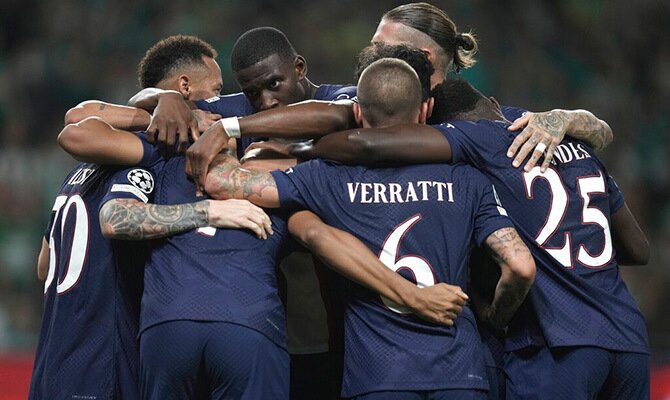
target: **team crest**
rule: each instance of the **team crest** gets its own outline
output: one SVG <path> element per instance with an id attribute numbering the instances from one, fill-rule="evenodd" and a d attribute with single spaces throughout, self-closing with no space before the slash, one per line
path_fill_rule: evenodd
<path id="1" fill-rule="evenodd" d="M 133 169 L 128 173 L 127 177 L 129 182 L 134 186 L 139 189 L 143 192 L 148 194 L 152 192 L 154 187 L 154 181 L 152 175 L 147 171 L 143 169 Z"/>

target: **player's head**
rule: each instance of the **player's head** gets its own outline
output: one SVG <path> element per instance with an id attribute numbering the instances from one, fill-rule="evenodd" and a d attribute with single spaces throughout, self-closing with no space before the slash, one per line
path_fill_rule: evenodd
<path id="1" fill-rule="evenodd" d="M 363 71 L 373 62 L 383 58 L 396 58 L 405 61 L 414 69 L 418 76 L 422 87 L 422 101 L 428 101 L 431 91 L 430 78 L 434 71 L 433 67 L 425 53 L 418 49 L 404 44 L 392 45 L 381 43 L 376 43 L 363 49 L 359 54 L 355 77 L 358 82 Z"/>
<path id="2" fill-rule="evenodd" d="M 310 84 L 306 77 L 307 67 L 305 59 L 297 53 L 284 33 L 272 27 L 259 27 L 246 32 L 238 38 L 232 50 L 231 59 L 232 70 L 241 89 L 254 107 L 260 111 L 282 105 L 286 105 L 309 99 L 310 95 L 308 88 Z"/>
<path id="3" fill-rule="evenodd" d="M 416 72 L 404 61 L 393 58 L 383 58 L 372 63 L 363 71 L 358 82 L 358 103 L 354 103 L 354 114 L 358 122 L 364 127 L 382 127 L 405 123 L 416 123 L 425 118 L 426 106 L 422 99 L 421 85 Z"/>
<path id="4" fill-rule="evenodd" d="M 194 36 L 176 35 L 161 40 L 151 47 L 145 54 L 138 67 L 138 78 L 142 88 L 153 87 L 180 91 L 185 99 L 194 100 L 207 98 L 219 95 L 223 85 L 221 71 L 215 60 L 217 53 L 210 44 Z"/>
<path id="5" fill-rule="evenodd" d="M 475 63 L 474 55 L 477 51 L 477 42 L 473 33 L 459 33 L 454 22 L 445 12 L 436 6 L 422 2 L 401 5 L 385 13 L 373 37 L 372 42 L 383 42 L 391 44 L 407 43 L 425 52 L 436 69 L 432 79 L 433 87 L 445 79 L 450 69 L 458 71 L 462 68 L 468 68 Z"/>
<path id="6" fill-rule="evenodd" d="M 434 88 L 433 94 L 435 101 L 432 114 L 427 123 L 434 124 L 438 124 L 452 120 L 463 120 L 476 121 L 481 119 L 500 120 L 504 119 L 501 112 L 499 103 L 492 97 L 487 97 L 480 92 L 467 82 L 459 79 L 454 79 L 445 81 Z"/>

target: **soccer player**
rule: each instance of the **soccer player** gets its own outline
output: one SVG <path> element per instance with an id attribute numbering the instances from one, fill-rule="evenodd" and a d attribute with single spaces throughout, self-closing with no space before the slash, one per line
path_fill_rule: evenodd
<path id="1" fill-rule="evenodd" d="M 431 79 L 432 87 L 446 79 L 448 72 L 475 65 L 474 54 L 477 50 L 477 43 L 474 36 L 468 33 L 459 33 L 453 20 L 442 9 L 427 3 L 409 3 L 395 8 L 385 13 L 372 39 L 372 43 L 409 44 L 425 52 L 436 69 Z M 526 165 L 529 169 L 546 153 L 542 168 L 547 167 L 556 146 L 565 134 L 587 141 L 596 149 L 604 148 L 612 139 L 612 131 L 606 123 L 585 110 L 554 110 L 542 113 L 527 113 L 522 116 L 524 110 L 516 107 L 502 107 L 503 113 L 511 121 L 516 121 L 510 128 L 517 129 L 525 126 L 524 130 L 511 145 L 508 153 L 510 157 L 514 156 L 513 164 L 518 167 L 528 154 L 532 153 Z M 350 106 L 340 105 L 307 104 L 263 113 L 240 120 L 240 135 L 244 137 L 265 136 L 289 138 L 294 137 L 318 137 L 340 130 L 355 128 L 356 124 Z M 220 149 L 226 146 L 227 139 L 220 124 L 215 124 L 203 134 L 204 139 L 190 149 L 188 173 L 201 184 L 205 182 L 208 166 Z M 546 149 L 543 153 L 534 150 L 541 141 Z"/>
<path id="2" fill-rule="evenodd" d="M 110 187 L 109 177 L 113 170 L 98 165 L 82 163 L 69 173 L 58 192 L 39 258 L 39 276 L 45 278 L 44 312 L 29 395 L 30 399 L 83 398 L 112 398 L 139 399 L 137 340 L 140 299 L 142 291 L 143 251 L 135 245 L 109 241 L 102 236 L 97 214 L 102 197 Z M 247 203 L 228 203 L 206 200 L 198 203 L 137 209 L 134 215 L 145 222 L 137 231 L 149 238 L 206 225 L 239 227 L 250 221 L 260 232 L 269 222 L 261 210 Z M 212 75 L 220 84 L 220 71 L 214 60 L 216 54 L 208 43 L 193 37 L 172 37 L 158 43 L 146 54 L 145 62 L 177 45 L 185 56 L 194 55 L 195 62 L 181 64 L 179 72 L 192 79 L 188 86 L 190 91 L 207 90 Z M 139 194 L 152 188 L 152 183 L 140 169 L 135 169 L 128 176 Z M 181 216 L 179 220 L 159 218 L 167 214 Z M 103 123 L 96 120 L 89 120 L 84 125 Z"/>
<path id="3" fill-rule="evenodd" d="M 393 169 L 372 169 L 338 166 L 318 161 L 300 164 L 285 172 L 262 173 L 240 169 L 232 159 L 212 169 L 207 180 L 207 191 L 216 196 L 245 198 L 267 207 L 306 207 L 320 214 L 326 222 L 351 230 L 373 249 L 388 268 L 414 278 L 419 286 L 429 286 L 438 282 L 465 285 L 467 278 L 467 253 L 472 240 L 486 244 L 500 263 L 502 275 L 492 303 L 485 313 L 490 324 L 500 327 L 505 326 L 530 286 L 534 275 L 534 265 L 530 254 L 495 199 L 493 187 L 474 168 L 434 165 Z M 436 327 L 408 317 L 404 309 L 357 286 L 347 288 L 347 309 L 345 323 L 345 369 L 342 396 L 360 399 L 414 398 L 421 395 L 436 398 L 484 398 L 487 387 L 481 350 L 472 312 L 466 307 L 452 328 Z M 365 126 L 383 126 L 405 122 L 418 122 L 426 112 L 417 75 L 405 62 L 392 59 L 382 59 L 370 65 L 362 75 L 358 87 L 359 104 L 354 105 L 356 117 Z"/>
<path id="4" fill-rule="evenodd" d="M 556 154 L 545 173 L 538 167 L 521 172 L 510 166 L 504 151 L 518 134 L 510 132 L 497 104 L 462 81 L 447 81 L 439 90 L 442 99 L 434 109 L 434 116 L 441 120 L 452 120 L 439 126 L 415 126 L 410 129 L 362 130 L 329 136 L 330 144 L 323 142 L 316 145 L 312 155 L 341 161 L 410 163 L 417 162 L 467 162 L 481 169 L 495 184 L 500 200 L 531 249 L 538 266 L 537 278 L 527 301 L 509 327 L 505 345 L 505 370 L 508 376 L 507 389 L 508 398 L 539 398 L 549 393 L 556 398 L 595 398 L 612 399 L 649 397 L 649 351 L 644 319 L 619 274 L 619 264 L 647 264 L 649 256 L 649 245 L 612 178 L 589 146 L 575 139 L 564 139 L 557 148 Z M 340 156 L 344 147 L 348 150 L 346 160 Z M 336 145 L 343 139 L 350 143 Z"/>

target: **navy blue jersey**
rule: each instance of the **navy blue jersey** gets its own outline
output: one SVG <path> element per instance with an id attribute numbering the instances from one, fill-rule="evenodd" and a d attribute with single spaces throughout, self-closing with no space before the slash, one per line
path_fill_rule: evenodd
<path id="1" fill-rule="evenodd" d="M 98 209 L 108 187 L 108 178 L 113 171 L 91 164 L 80 164 L 68 175 L 60 189 L 52 210 L 52 215 L 47 234 L 50 249 L 48 274 L 45 285 L 44 312 L 29 395 L 31 399 L 89 398 L 108 399 L 117 396 L 130 399 L 139 398 L 138 372 L 139 356 L 137 338 L 142 280 L 143 257 L 133 244 L 110 241 L 102 236 L 99 224 Z"/>
<path id="2" fill-rule="evenodd" d="M 475 241 L 480 244 L 495 230 L 511 226 L 511 222 L 496 203 L 491 183 L 475 169 L 467 166 L 430 165 L 381 169 L 342 166 L 331 162 L 313 160 L 299 165 L 285 172 L 276 171 L 272 173 L 277 183 L 282 206 L 308 208 L 320 215 L 328 224 L 353 233 L 375 252 L 386 266 L 423 286 L 444 282 L 465 287 L 468 274 L 467 265 L 470 245 Z M 435 326 L 408 314 L 406 310 L 351 282 L 346 289 L 345 344 L 345 366 L 342 395 L 348 397 L 372 391 L 395 390 L 430 390 L 454 388 L 487 389 L 479 337 L 472 312 L 467 306 L 453 327 Z"/>
<path id="3" fill-rule="evenodd" d="M 510 106 L 502 106 L 501 111 L 503 115 L 507 120 L 512 122 L 517 119 L 524 115 L 527 111 L 527 110 L 521 108 Z"/>
<path id="4" fill-rule="evenodd" d="M 236 116 L 243 117 L 258 112 L 250 103 L 244 94 L 240 92 L 235 94 L 217 96 L 204 100 L 195 101 L 196 106 L 200 109 L 221 115 L 223 118 Z M 344 85 L 322 84 L 317 88 L 313 100 L 331 101 L 353 99 L 356 97 L 356 86 Z M 259 138 L 245 137 L 237 138 L 237 153 L 239 159 L 243 157 L 245 149 L 252 143 L 259 140 Z"/>
<path id="5" fill-rule="evenodd" d="M 476 123 L 457 121 L 436 126 L 451 143 L 453 162 L 468 162 L 481 169 L 494 183 L 501 202 L 507 210 L 532 252 L 538 268 L 538 272 L 526 303 L 512 322 L 506 349 L 512 350 L 531 345 L 543 344 L 543 339 L 550 346 L 596 346 L 613 350 L 647 353 L 648 346 L 644 319 L 620 275 L 610 232 L 610 216 L 624 204 L 623 196 L 601 162 L 590 147 L 579 141 L 567 138 L 559 145 L 550 168 L 542 175 L 537 166 L 529 172 L 514 168 L 505 153 L 518 132 L 507 132 L 505 123 L 482 120 Z"/>
<path id="6" fill-rule="evenodd" d="M 287 235 L 286 224 L 283 214 L 275 213 L 270 215 L 275 233 L 266 240 L 258 239 L 252 232 L 244 230 L 203 228 L 152 241 L 149 245 L 149 256 L 146 264 L 144 293 L 142 299 L 140 331 L 165 321 L 182 320 L 231 322 L 257 330 L 281 347 L 286 348 L 286 333 L 284 311 L 277 292 L 276 269 L 282 245 Z M 187 177 L 184 171 L 185 157 L 179 156 L 166 161 L 159 161 L 150 169 L 135 168 L 121 171 L 112 178 L 112 185 L 105 201 L 115 198 L 134 198 L 144 202 L 168 205 L 189 203 L 205 199 L 196 197 L 194 184 Z"/>

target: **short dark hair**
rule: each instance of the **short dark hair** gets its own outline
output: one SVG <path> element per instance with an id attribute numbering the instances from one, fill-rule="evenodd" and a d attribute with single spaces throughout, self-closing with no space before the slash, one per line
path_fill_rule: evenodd
<path id="1" fill-rule="evenodd" d="M 362 114 L 371 126 L 376 127 L 415 122 L 410 119 L 418 112 L 421 105 L 421 86 L 416 72 L 404 61 L 393 58 L 383 58 L 372 63 L 363 71 L 358 83 L 357 95 Z"/>
<path id="2" fill-rule="evenodd" d="M 359 54 L 355 77 L 357 82 L 364 70 L 373 62 L 383 58 L 396 58 L 405 61 L 414 69 L 418 76 L 422 89 L 422 101 L 426 101 L 430 96 L 431 85 L 430 78 L 434 71 L 434 68 L 425 53 L 419 49 L 404 44 L 394 45 L 390 45 L 382 43 L 376 43 L 363 49 Z"/>
<path id="3" fill-rule="evenodd" d="M 174 35 L 161 40 L 151 47 L 145 54 L 138 66 L 138 77 L 141 88 L 153 87 L 157 86 L 160 82 L 171 74 L 178 70 L 191 67 L 207 67 L 202 57 L 216 58 L 217 52 L 210 44 L 199 38 L 194 36 L 178 35 Z"/>
<path id="4" fill-rule="evenodd" d="M 250 30 L 241 35 L 237 40 L 233 47 L 231 55 L 231 66 L 234 73 L 253 65 L 275 54 L 279 55 L 282 60 L 295 57 L 297 53 L 284 33 L 277 29 L 272 27 L 259 27 Z"/>
<path id="5" fill-rule="evenodd" d="M 437 124 L 456 119 L 461 115 L 474 110 L 479 102 L 487 97 L 485 96 L 466 81 L 458 79 L 453 79 L 445 81 L 434 88 L 432 92 L 434 99 L 434 106 L 430 117 L 427 122 L 430 124 Z"/>

